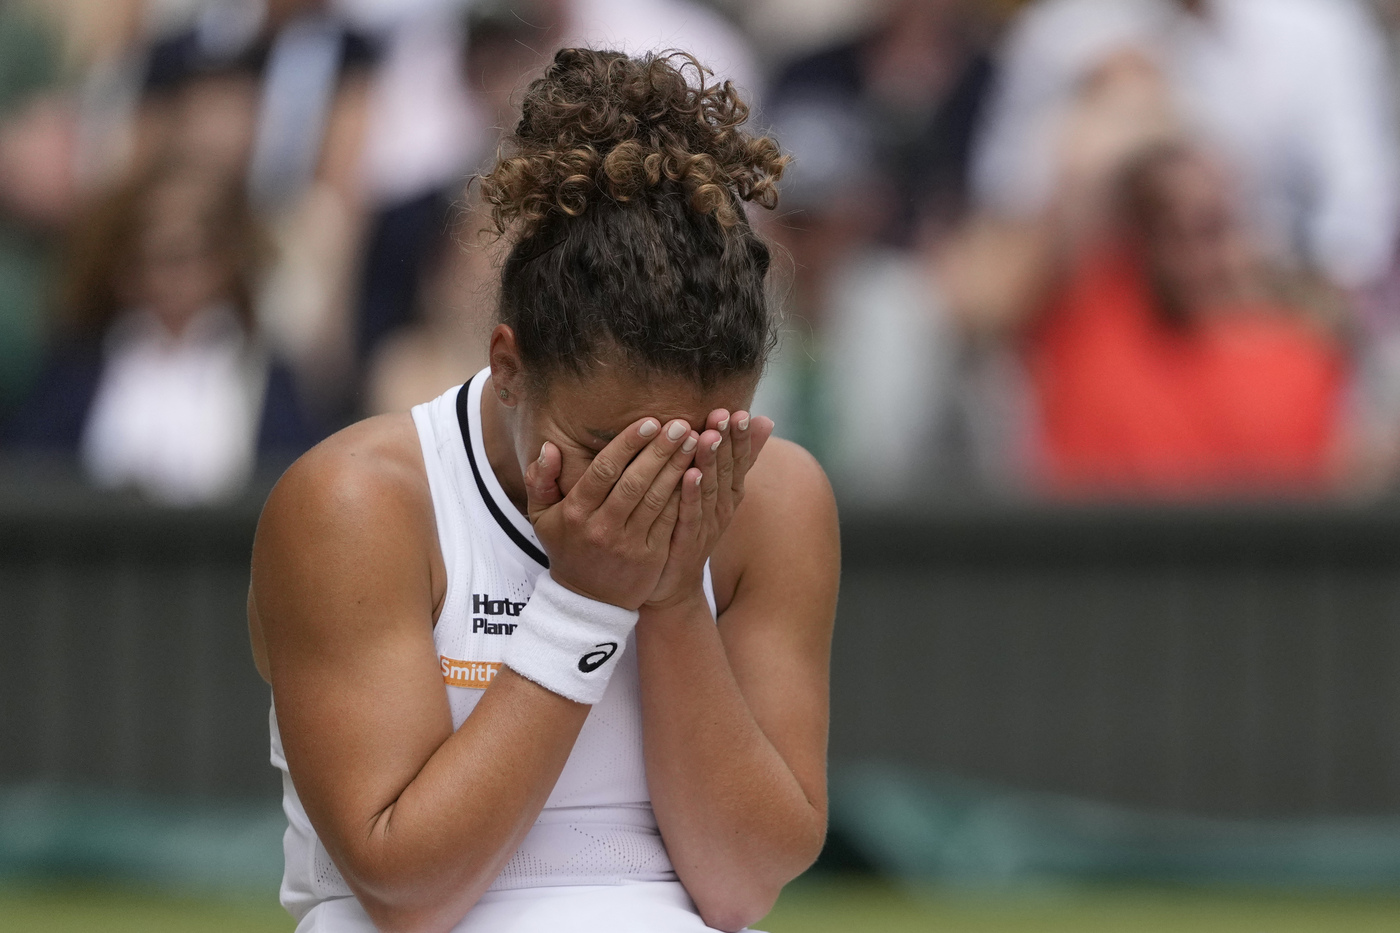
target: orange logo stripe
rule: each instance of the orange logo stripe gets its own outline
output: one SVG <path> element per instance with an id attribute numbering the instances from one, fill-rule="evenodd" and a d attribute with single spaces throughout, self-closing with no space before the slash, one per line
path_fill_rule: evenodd
<path id="1" fill-rule="evenodd" d="M 479 689 L 485 689 L 499 672 L 502 666 L 501 662 L 483 662 L 459 660 L 440 656 L 440 664 L 444 682 L 451 686 Z"/>

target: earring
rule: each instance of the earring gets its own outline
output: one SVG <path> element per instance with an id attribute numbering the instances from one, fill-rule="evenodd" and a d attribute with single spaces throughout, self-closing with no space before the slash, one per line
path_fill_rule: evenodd
<path id="1" fill-rule="evenodd" d="M 499 390 L 499 394 L 501 399 L 507 399 L 509 396 L 509 391 L 503 388 Z"/>

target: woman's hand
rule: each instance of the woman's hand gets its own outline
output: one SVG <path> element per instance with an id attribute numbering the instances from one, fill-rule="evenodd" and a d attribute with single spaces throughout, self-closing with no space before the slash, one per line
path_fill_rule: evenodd
<path id="1" fill-rule="evenodd" d="M 645 418 L 631 425 L 607 445 L 565 497 L 556 485 L 562 468 L 562 452 L 548 441 L 525 472 L 529 518 L 550 560 L 550 575 L 556 582 L 584 596 L 628 609 L 638 609 L 654 592 L 667 562 L 683 499 L 677 487 L 696 455 L 700 438 L 685 421 L 677 419 L 661 426 L 656 418 Z"/>
<path id="2" fill-rule="evenodd" d="M 744 410 L 733 414 L 719 408 L 708 416 L 706 430 L 700 436 L 694 467 L 685 470 L 678 493 L 678 510 L 670 540 L 669 557 L 646 604 L 652 607 L 665 607 L 692 597 L 703 590 L 703 568 L 743 499 L 745 478 L 773 431 L 774 421 L 765 417 L 752 417 Z"/>

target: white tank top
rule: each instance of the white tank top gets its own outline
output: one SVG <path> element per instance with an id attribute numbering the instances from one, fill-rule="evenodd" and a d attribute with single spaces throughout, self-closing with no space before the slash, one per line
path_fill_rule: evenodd
<path id="1" fill-rule="evenodd" d="M 485 454 L 480 417 L 482 388 L 489 382 L 489 370 L 481 371 L 470 382 L 411 410 L 421 443 L 447 577 L 446 596 L 433 634 L 455 729 L 467 719 L 497 671 L 518 616 L 548 561 L 528 521 L 505 496 Z M 634 635 L 630 639 L 601 702 L 592 708 L 564 768 L 537 821 L 492 886 L 491 891 L 539 886 L 617 884 L 627 881 L 674 881 L 676 877 L 652 812 L 643 756 L 639 678 Z M 284 837 L 285 869 L 281 902 L 298 920 L 321 900 L 352 895 L 310 824 L 287 771 L 274 711 L 271 719 L 272 761 L 282 772 L 288 829 Z M 715 606 L 708 565 L 703 579 L 712 614 Z"/>

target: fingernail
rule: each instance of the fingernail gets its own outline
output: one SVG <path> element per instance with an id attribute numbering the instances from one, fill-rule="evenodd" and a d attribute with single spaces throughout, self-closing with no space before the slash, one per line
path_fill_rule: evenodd
<path id="1" fill-rule="evenodd" d="M 542 444 L 542 445 L 539 457 L 539 462 L 541 466 L 544 466 L 546 461 L 546 446 Z"/>
<path id="2" fill-rule="evenodd" d="M 698 443 L 698 438 L 692 437 L 686 440 L 682 447 L 683 452 L 688 453 L 692 452 L 696 447 Z"/>
<path id="3" fill-rule="evenodd" d="M 717 450 L 721 444 L 721 441 L 716 440 L 711 446 L 710 444 L 710 449 L 712 452 Z"/>
<path id="4" fill-rule="evenodd" d="M 693 483 L 694 485 L 699 486 L 702 480 L 702 475 L 698 475 L 694 478 Z"/>
<path id="5" fill-rule="evenodd" d="M 747 415 L 737 422 L 737 430 L 744 431 L 748 429 L 750 422 L 750 417 Z"/>
<path id="6" fill-rule="evenodd" d="M 674 441 L 678 440 L 688 429 L 688 425 L 680 421 L 676 421 L 671 424 L 667 431 L 667 436 L 669 440 Z"/>
<path id="7" fill-rule="evenodd" d="M 730 420 L 728 416 L 722 421 L 718 424 L 718 430 L 722 432 L 727 430 Z"/>
<path id="8" fill-rule="evenodd" d="M 651 437 L 657 433 L 659 426 L 656 421 L 649 419 L 644 421 L 639 430 L 640 435 L 645 438 Z"/>

